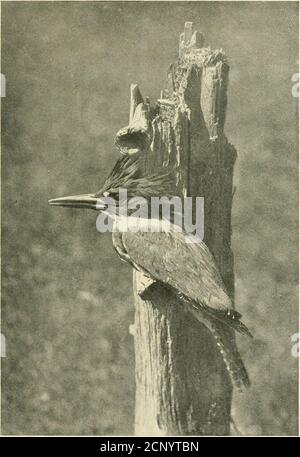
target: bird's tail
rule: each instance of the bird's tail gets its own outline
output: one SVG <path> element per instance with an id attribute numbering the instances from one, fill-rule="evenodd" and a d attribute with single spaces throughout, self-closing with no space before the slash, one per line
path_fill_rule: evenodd
<path id="1" fill-rule="evenodd" d="M 216 341 L 217 346 L 221 354 L 226 367 L 231 379 L 233 386 L 237 387 L 241 391 L 250 386 L 250 380 L 246 369 L 237 348 L 233 331 L 227 326 L 218 320 L 213 318 L 209 315 L 204 315 L 207 313 L 202 312 L 190 303 L 188 306 L 190 312 L 211 331 Z"/>
<path id="2" fill-rule="evenodd" d="M 246 326 L 240 320 L 241 315 L 236 310 L 231 310 L 225 313 L 212 310 L 202 307 L 191 300 L 175 291 L 176 296 L 186 308 L 188 312 L 192 313 L 197 320 L 203 324 L 210 330 L 216 341 L 217 346 L 221 354 L 226 367 L 231 379 L 233 385 L 240 390 L 251 385 L 247 372 L 237 348 L 234 334 L 234 330 L 247 335 L 252 336 Z M 154 282 L 141 295 L 144 300 L 155 300 L 155 297 L 161 297 L 162 292 L 167 287 L 158 282 Z"/>
<path id="3" fill-rule="evenodd" d="M 242 317 L 240 313 L 233 309 L 224 310 L 215 310 L 211 308 L 204 307 L 206 313 L 212 316 L 213 320 L 217 320 L 234 330 L 241 334 L 246 335 L 251 338 L 253 338 L 252 334 L 247 327 L 240 319 Z"/>

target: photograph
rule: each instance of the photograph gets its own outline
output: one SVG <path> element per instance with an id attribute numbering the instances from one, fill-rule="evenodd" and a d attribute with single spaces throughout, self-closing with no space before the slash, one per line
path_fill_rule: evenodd
<path id="1" fill-rule="evenodd" d="M 299 437 L 299 1 L 10 1 L 1 2 L 1 444 L 12 438 L 100 437 L 92 443 L 97 453 L 200 452 L 203 437 Z"/>

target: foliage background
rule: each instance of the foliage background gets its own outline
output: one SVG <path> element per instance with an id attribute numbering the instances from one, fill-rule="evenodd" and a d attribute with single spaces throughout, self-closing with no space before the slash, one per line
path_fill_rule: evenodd
<path id="1" fill-rule="evenodd" d="M 231 61 L 229 99 L 226 132 L 239 154 L 235 170 L 236 191 L 233 210 L 233 245 L 235 260 L 237 306 L 255 335 L 254 342 L 238 340 L 254 385 L 247 394 L 235 396 L 233 415 L 242 434 L 297 434 L 297 360 L 291 356 L 291 336 L 298 331 L 297 285 L 298 281 L 298 173 L 297 100 L 291 96 L 292 75 L 298 71 L 298 2 L 112 2 L 2 2 L 2 70 L 7 80 L 7 95 L 2 100 L 2 331 L 7 341 L 7 357 L 2 360 L 2 434 L 131 434 L 133 430 L 134 392 L 134 363 L 133 342 L 127 328 L 133 320 L 131 269 L 120 261 L 113 251 L 109 234 L 99 235 L 95 230 L 95 213 L 49 208 L 46 200 L 51 197 L 97 190 L 117 157 L 113 144 L 116 131 L 128 122 L 129 83 L 138 82 L 144 94 L 156 99 L 163 84 L 168 65 L 176 59 L 179 34 L 186 20 L 192 20 L 212 47 L 223 47 Z"/>

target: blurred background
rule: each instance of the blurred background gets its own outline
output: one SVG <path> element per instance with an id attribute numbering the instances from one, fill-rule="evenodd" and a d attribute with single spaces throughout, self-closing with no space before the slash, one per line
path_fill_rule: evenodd
<path id="1" fill-rule="evenodd" d="M 2 69 L 7 81 L 6 98 L 2 99 L 2 331 L 6 338 L 7 357 L 2 359 L 2 434 L 132 434 L 134 414 L 134 362 L 133 341 L 127 329 L 133 321 L 132 268 L 119 260 L 112 247 L 110 234 L 97 234 L 94 213 L 49 208 L 47 198 L 98 190 L 118 155 L 114 147 L 114 133 L 128 121 L 130 83 L 139 82 L 143 95 L 155 100 L 164 84 L 167 67 L 177 58 L 179 37 L 185 21 L 194 21 L 194 27 L 205 34 L 207 44 L 214 48 L 222 47 L 229 57 L 231 65 L 226 134 L 239 152 L 234 174 L 236 189 L 233 210 L 233 244 L 236 279 L 236 304 L 255 337 L 253 343 L 239 337 L 239 346 L 254 384 L 247 394 L 235 394 L 233 416 L 242 434 L 289 435 L 298 433 L 298 360 L 291 355 L 291 336 L 298 331 L 298 99 L 292 96 L 292 75 L 298 72 L 298 3 L 291 2 L 2 2 Z"/>

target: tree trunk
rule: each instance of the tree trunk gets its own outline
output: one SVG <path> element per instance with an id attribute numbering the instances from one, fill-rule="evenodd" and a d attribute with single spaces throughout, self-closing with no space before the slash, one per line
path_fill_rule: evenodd
<path id="1" fill-rule="evenodd" d="M 132 86 L 131 96 L 130 123 L 143 124 L 142 119 L 147 120 L 143 127 L 150 142 L 142 151 L 145 156 L 145 172 L 170 165 L 176 170 L 176 183 L 178 195 L 204 196 L 205 214 L 205 230 L 204 239 L 214 256 L 228 291 L 232 298 L 234 293 L 233 258 L 230 247 L 231 229 L 232 185 L 233 168 L 236 155 L 234 147 L 229 144 L 223 132 L 226 107 L 226 95 L 229 67 L 222 51 L 213 51 L 203 46 L 203 35 L 192 30 L 192 23 L 188 22 L 180 38 L 178 62 L 171 66 L 168 75 L 167 89 L 163 90 L 158 101 L 158 113 L 152 113 L 148 102 L 144 103 L 137 86 Z M 223 361 L 217 349 L 216 343 L 208 330 L 185 311 L 170 292 L 163 289 L 157 298 L 150 301 L 141 300 L 138 292 L 144 288 L 148 280 L 140 273 L 134 271 L 135 323 L 133 328 L 136 362 L 136 392 L 135 435 L 228 435 L 230 431 L 230 415 L 232 395 L 232 386 Z"/>

